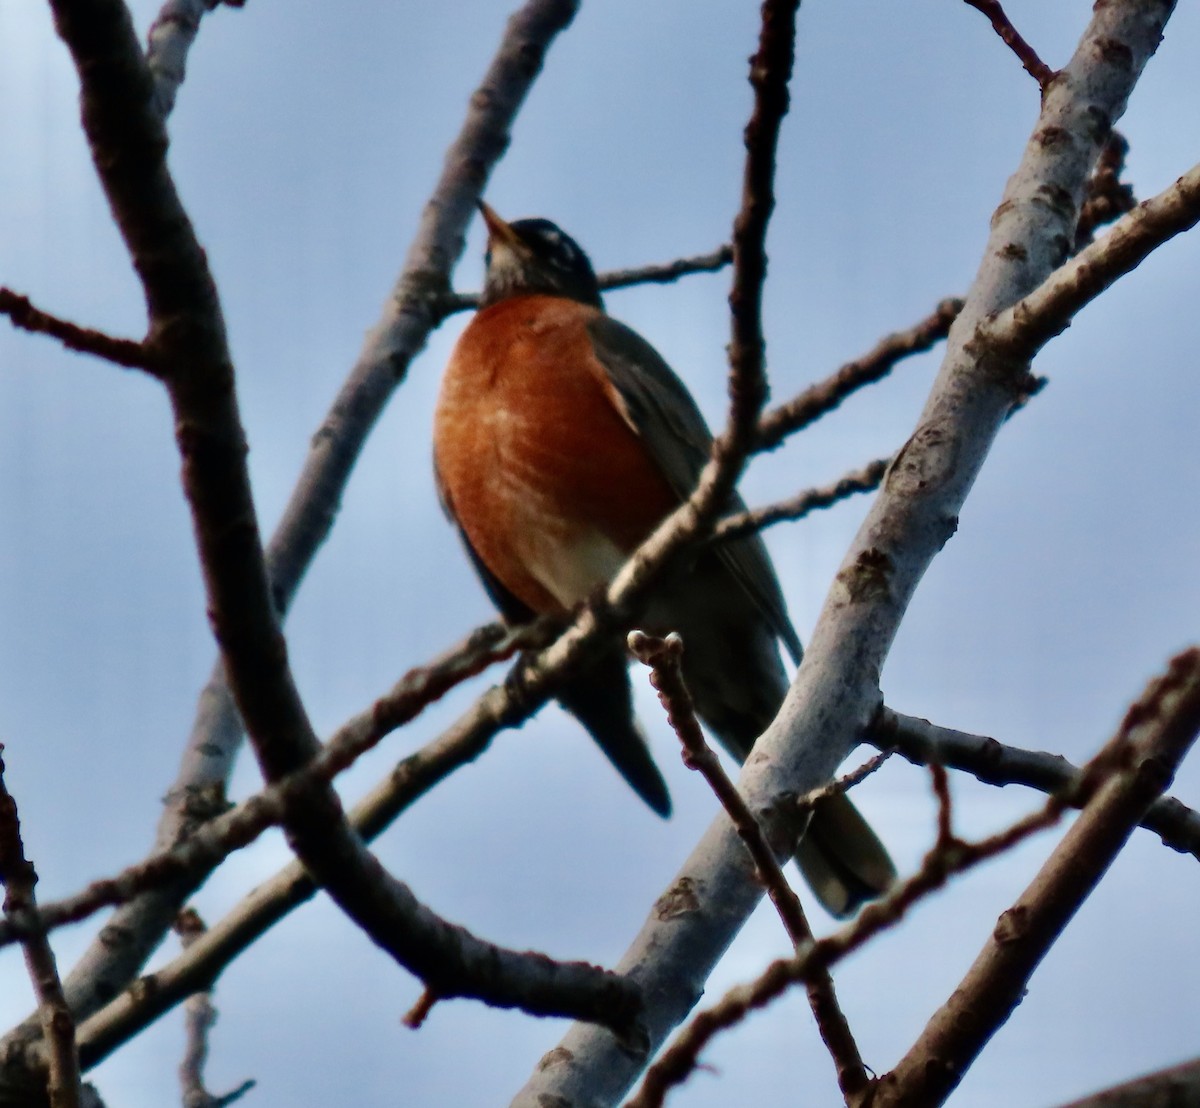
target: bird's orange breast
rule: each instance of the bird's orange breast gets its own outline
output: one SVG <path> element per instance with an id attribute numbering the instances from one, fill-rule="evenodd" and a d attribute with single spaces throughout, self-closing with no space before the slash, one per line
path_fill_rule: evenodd
<path id="1" fill-rule="evenodd" d="M 446 503 L 478 557 L 501 584 L 535 612 L 563 613 L 609 577 L 652 529 L 679 501 L 638 435 L 622 413 L 620 400 L 593 348 L 586 324 L 599 313 L 595 308 L 560 298 L 529 296 L 504 300 L 480 311 L 459 339 L 446 370 L 435 416 L 435 460 Z"/>

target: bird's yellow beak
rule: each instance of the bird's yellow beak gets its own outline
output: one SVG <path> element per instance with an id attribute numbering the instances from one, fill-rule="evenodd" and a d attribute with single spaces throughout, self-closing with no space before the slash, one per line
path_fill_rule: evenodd
<path id="1" fill-rule="evenodd" d="M 488 239 L 490 247 L 501 244 L 515 250 L 520 250 L 522 246 L 521 240 L 510 224 L 506 222 L 483 200 L 479 200 L 477 204 L 485 222 L 488 232 Z"/>

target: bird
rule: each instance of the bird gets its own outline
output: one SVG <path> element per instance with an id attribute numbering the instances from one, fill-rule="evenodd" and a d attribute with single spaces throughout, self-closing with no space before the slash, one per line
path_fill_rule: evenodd
<path id="1" fill-rule="evenodd" d="M 612 579 L 638 545 L 690 494 L 710 454 L 712 436 L 692 395 L 647 339 L 606 313 L 592 263 L 576 241 L 548 219 L 504 220 L 482 199 L 478 205 L 487 229 L 484 282 L 477 312 L 459 337 L 444 372 L 434 416 L 434 471 L 440 500 L 485 589 L 505 620 L 516 625 L 544 616 L 564 618 Z M 758 534 L 698 550 L 657 587 L 639 615 L 639 626 L 655 633 L 679 632 L 684 642 L 682 671 L 700 719 L 740 763 L 776 714 L 789 687 L 778 645 L 798 664 L 803 652 L 765 546 Z M 634 711 L 625 644 L 617 635 L 560 687 L 556 699 L 583 726 L 619 773 L 651 809 L 665 818 L 672 808 L 669 793 Z M 795 857 L 817 899 L 834 917 L 845 917 L 892 886 L 897 874 L 886 849 L 844 792 L 817 803 Z M 735 495 L 731 510 L 745 507 Z"/>

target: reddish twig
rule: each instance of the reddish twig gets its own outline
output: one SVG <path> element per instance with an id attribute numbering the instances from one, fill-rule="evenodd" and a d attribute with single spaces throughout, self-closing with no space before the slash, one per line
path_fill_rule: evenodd
<path id="1" fill-rule="evenodd" d="M 429 1016 L 439 999 L 436 993 L 426 988 L 410 1010 L 402 1017 L 402 1024 L 412 1030 L 417 1030 L 422 1026 Z"/>
<path id="2" fill-rule="evenodd" d="M 855 769 L 828 782 L 798 797 L 796 803 L 799 808 L 810 809 L 821 801 L 838 794 L 844 793 L 860 783 L 883 766 L 894 752 L 890 749 L 884 749 L 871 757 Z"/>
<path id="3" fill-rule="evenodd" d="M 16 803 L 4 781 L 5 765 L 0 756 L 0 881 L 6 890 L 3 908 L 4 916 L 20 929 L 27 968 L 38 1002 L 46 1059 L 46 1087 L 51 1108 L 78 1108 L 81 1094 L 80 1067 L 75 1035 L 75 1022 L 65 997 L 54 954 L 40 920 L 35 895 L 37 876 L 33 865 L 25 855 Z"/>
<path id="4" fill-rule="evenodd" d="M 986 16 L 999 36 L 1018 58 L 1026 70 L 1038 83 L 1040 88 L 1044 90 L 1057 73 L 1043 62 L 1034 50 L 1017 31 L 998 0 L 965 0 L 966 3 Z"/>
<path id="5" fill-rule="evenodd" d="M 14 326 L 29 332 L 45 334 L 57 340 L 69 349 L 95 356 L 124 367 L 140 369 L 159 377 L 162 371 L 151 350 L 143 342 L 112 337 L 102 332 L 82 327 L 36 308 L 29 299 L 6 288 L 0 288 L 0 313 L 9 317 Z"/>
<path id="6" fill-rule="evenodd" d="M 773 846 L 768 842 L 765 832 L 705 740 L 682 675 L 680 660 L 685 647 L 679 635 L 672 633 L 664 639 L 633 630 L 628 637 L 628 646 L 636 658 L 651 669 L 651 683 L 658 693 L 669 722 L 682 744 L 684 765 L 700 772 L 728 815 L 754 861 L 758 873 L 796 950 L 812 942 L 813 935 L 800 901 L 786 879 Z M 848 1098 L 861 1092 L 868 1085 L 867 1071 L 847 1019 L 838 1002 L 831 976 L 817 972 L 807 983 L 807 991 L 817 1027 L 833 1059 L 841 1092 Z M 780 844 L 778 853 L 789 853 L 795 843 Z"/>

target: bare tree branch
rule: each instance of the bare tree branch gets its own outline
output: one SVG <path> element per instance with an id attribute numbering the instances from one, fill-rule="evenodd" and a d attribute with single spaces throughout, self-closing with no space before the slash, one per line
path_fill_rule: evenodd
<path id="1" fill-rule="evenodd" d="M 223 2 L 233 7 L 242 7 L 245 0 L 167 0 L 149 29 L 146 56 L 147 65 L 154 79 L 157 105 L 164 120 L 173 109 L 179 88 L 185 78 L 187 55 L 197 37 L 202 17 L 217 8 Z"/>
<path id="2" fill-rule="evenodd" d="M 603 290 L 618 289 L 646 283 L 669 283 L 696 273 L 716 272 L 728 265 L 732 259 L 732 249 L 727 244 L 710 253 L 679 258 L 667 263 L 661 263 L 604 272 L 597 275 L 598 286 Z M 458 312 L 478 308 L 480 293 L 447 293 L 441 300 L 440 311 L 443 318 Z"/>
<path id="3" fill-rule="evenodd" d="M 1017 1006 L 1037 965 L 1105 872 L 1155 798 L 1166 788 L 1179 764 L 1200 733 L 1200 648 L 1193 648 L 1172 659 L 1165 676 L 1155 679 L 1126 715 L 1118 733 L 1091 766 L 1106 762 L 1112 771 L 1100 781 L 1089 771 L 1084 787 L 1092 793 L 1082 812 L 1017 903 L 1001 916 L 994 933 L 949 1001 L 936 1013 L 914 1045 L 891 1073 L 880 1079 L 872 1108 L 925 1107 L 943 1103 L 986 1043 Z"/>
<path id="4" fill-rule="evenodd" d="M 1169 0 L 1117 0 L 1097 7 L 1071 62 L 1046 90 L 1038 123 L 994 219 L 980 272 L 949 338 L 943 366 L 915 432 L 891 469 L 839 572 L 781 712 L 755 746 L 756 756 L 740 775 L 739 789 L 755 811 L 769 811 L 780 794 L 800 794 L 828 779 L 869 725 L 879 702 L 878 678 L 897 629 L 922 574 L 957 526 L 957 515 L 994 439 L 1029 375 L 1026 366 L 989 358 L 972 338 L 979 322 L 1027 294 L 1069 254 L 1085 182 L 1107 133 L 1107 123 L 1118 117 L 1174 6 Z M 653 911 L 618 968 L 642 984 L 653 1000 L 648 1011 L 653 1044 L 694 1005 L 705 976 L 761 897 L 742 845 L 723 818 L 710 827 L 658 905 L 687 902 L 687 912 Z M 603 1104 L 613 1103 L 628 1088 L 644 1059 L 624 1053 L 614 1039 L 577 1024 L 544 1060 L 513 1102 L 526 1108 L 552 1097 Z"/>
<path id="5" fill-rule="evenodd" d="M 963 301 L 948 297 L 941 301 L 930 315 L 910 328 L 886 336 L 868 354 L 843 366 L 828 378 L 811 386 L 794 398 L 765 414 L 760 422 L 756 451 L 771 451 L 787 437 L 803 429 L 836 408 L 852 393 L 887 376 L 899 361 L 907 357 L 928 351 L 948 334 L 950 327 L 962 309 Z"/>
<path id="6" fill-rule="evenodd" d="M 970 734 L 934 725 L 925 720 L 903 715 L 884 707 L 865 737 L 868 742 L 883 749 L 894 749 L 911 761 L 919 765 L 940 764 L 972 773 L 981 782 L 994 785 L 1018 784 L 1062 796 L 1071 807 L 1079 807 L 1084 799 L 1080 790 L 1083 772 L 1062 756 L 1010 746 L 989 737 Z M 1179 852 L 1187 852 L 1200 859 L 1200 815 L 1173 797 L 1161 797 L 1151 805 L 1141 822 L 1141 826 L 1159 835 L 1164 844 Z"/>
<path id="7" fill-rule="evenodd" d="M 1028 73 L 1035 79 L 1044 91 L 1056 73 L 1040 59 L 1036 52 L 1017 31 L 998 0 L 965 0 L 966 3 L 986 16 L 1004 43 L 1010 47 Z"/>
<path id="8" fill-rule="evenodd" d="M 0 757 L 0 882 L 5 886 L 4 915 L 21 929 L 26 965 L 39 1005 L 38 1011 L 44 1036 L 46 1065 L 45 1083 L 51 1108 L 80 1108 L 80 1067 L 75 1036 L 75 1022 L 65 997 L 53 952 L 39 918 L 35 892 L 37 876 L 33 865 L 25 855 L 16 802 L 6 787 L 4 762 Z"/>
<path id="9" fill-rule="evenodd" d="M 881 457 L 843 476 L 833 483 L 804 490 L 792 497 L 774 504 L 725 517 L 715 529 L 711 541 L 715 543 L 728 541 L 762 530 L 779 522 L 794 522 L 817 510 L 828 507 L 857 493 L 874 491 L 883 479 L 891 459 Z"/>
<path id="10" fill-rule="evenodd" d="M 216 1096 L 208 1092 L 204 1082 L 204 1071 L 208 1054 L 208 1034 L 217 1019 L 217 1012 L 211 1002 L 211 991 L 206 989 L 192 995 L 185 1003 L 185 1021 L 186 1041 L 184 1058 L 180 1067 L 183 1108 L 221 1108 L 234 1103 L 256 1086 L 254 1079 L 249 1079 L 227 1094 Z M 205 930 L 203 922 L 195 910 L 189 909 L 181 914 L 175 928 L 185 949 Z"/>
<path id="11" fill-rule="evenodd" d="M 1135 208 L 1137 204 L 1132 187 L 1120 180 L 1128 150 L 1128 143 L 1122 134 L 1113 131 L 1099 157 L 1095 168 L 1088 181 L 1086 198 L 1081 208 L 1076 234 L 1076 251 L 1081 250 L 1091 242 L 1098 227 L 1111 223 Z"/>
<path id="12" fill-rule="evenodd" d="M 1078 1099 L 1059 1108 L 1190 1108 L 1200 1102 L 1200 1059 L 1196 1059 Z"/>
<path id="13" fill-rule="evenodd" d="M 751 855 L 759 875 L 795 949 L 813 941 L 813 934 L 799 899 L 787 881 L 777 856 L 788 858 L 796 847 L 794 841 L 773 846 L 704 738 L 679 666 L 684 645 L 677 633 L 661 639 L 634 630 L 627 639 L 631 651 L 638 660 L 651 668 L 651 682 L 683 747 L 684 765 L 701 773 L 733 823 Z M 862 1091 L 868 1084 L 868 1075 L 850 1026 L 837 1000 L 833 980 L 827 972 L 819 972 L 806 983 L 809 1000 L 820 1034 L 834 1061 L 839 1087 L 848 1099 Z"/>
<path id="14" fill-rule="evenodd" d="M 390 692 L 342 726 L 322 748 L 320 754 L 305 766 L 227 810 L 215 813 L 178 846 L 153 855 L 113 876 L 95 881 L 75 895 L 40 906 L 41 925 L 48 930 L 84 919 L 101 908 L 124 903 L 152 888 L 210 871 L 229 854 L 250 844 L 265 830 L 284 821 L 289 796 L 303 791 L 312 780 L 330 781 L 386 735 L 409 722 L 451 688 L 520 650 L 544 644 L 550 636 L 549 628 L 539 623 L 510 628 L 495 622 L 477 629 L 466 641 L 428 664 L 407 672 Z M 12 922 L 0 921 L 0 948 L 24 937 Z M 405 780 L 399 769 L 388 776 L 389 782 Z M 406 804 L 426 789 L 422 788 L 408 795 Z"/>
<path id="15" fill-rule="evenodd" d="M 95 356 L 124 367 L 141 369 L 158 376 L 160 371 L 154 362 L 153 353 L 140 341 L 112 337 L 99 331 L 82 327 L 44 312 L 34 306 L 28 298 L 7 288 L 0 288 L 0 314 L 8 316 L 15 326 L 28 332 L 45 334 L 56 339 L 69 349 Z"/>
<path id="16" fill-rule="evenodd" d="M 980 323 L 978 337 L 1000 356 L 1027 359 L 1068 325 L 1075 314 L 1116 281 L 1134 269 L 1159 246 L 1200 222 L 1200 165 L 1195 166 L 1160 194 L 1142 203 L 1120 219 L 1103 238 L 1092 243 L 1051 274 L 1040 286 L 1016 303 Z"/>

